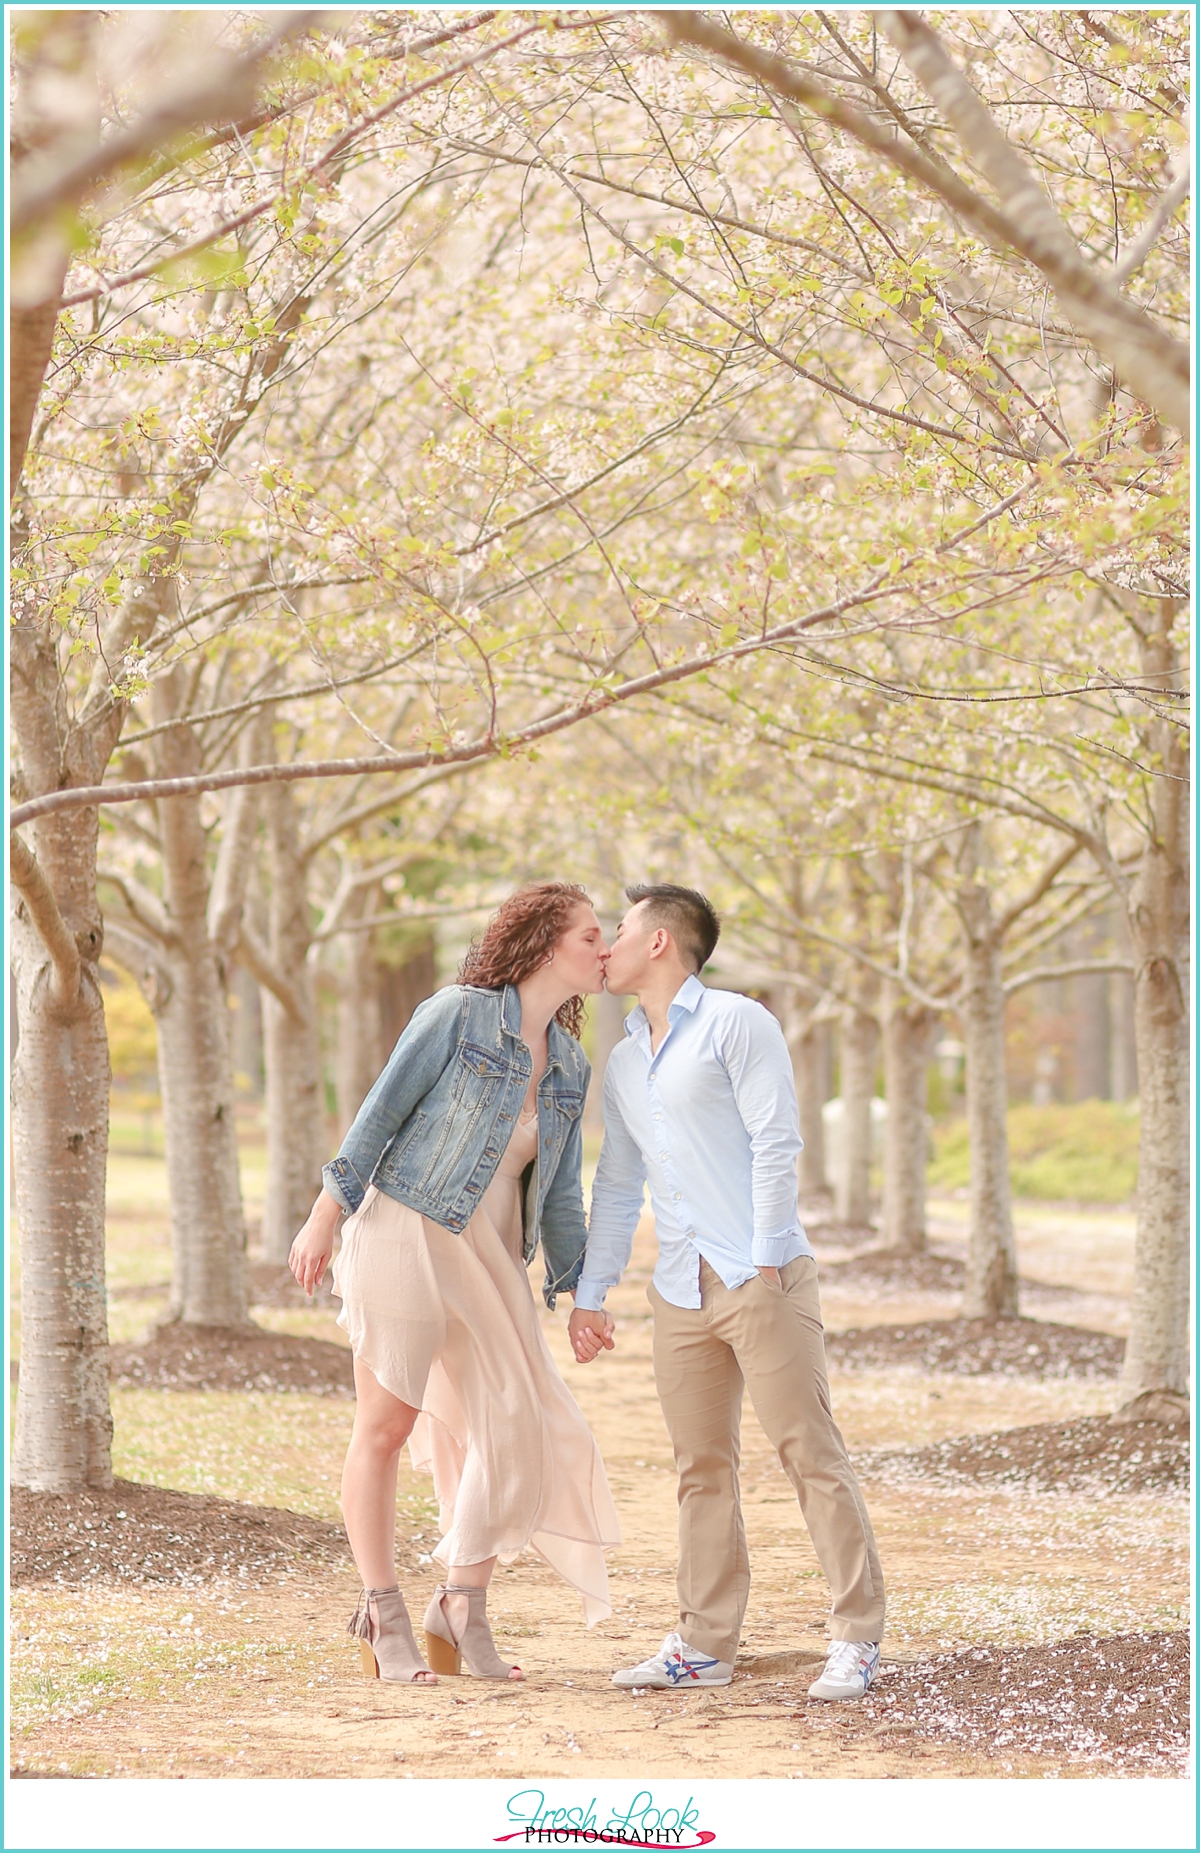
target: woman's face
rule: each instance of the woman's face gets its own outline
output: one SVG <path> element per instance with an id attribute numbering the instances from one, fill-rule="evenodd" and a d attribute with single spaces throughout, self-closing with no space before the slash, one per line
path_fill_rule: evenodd
<path id="1" fill-rule="evenodd" d="M 556 979 L 560 981 L 567 996 L 599 994 L 603 989 L 605 965 L 609 956 L 600 925 L 592 907 L 585 903 L 579 903 L 568 926 L 554 948 L 552 968 Z"/>

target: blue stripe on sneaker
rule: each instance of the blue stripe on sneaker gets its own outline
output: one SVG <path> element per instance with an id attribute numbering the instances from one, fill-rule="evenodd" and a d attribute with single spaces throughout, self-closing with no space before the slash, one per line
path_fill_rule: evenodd
<path id="1" fill-rule="evenodd" d="M 700 1672 L 720 1664 L 716 1658 L 704 1659 L 684 1660 L 681 1655 L 676 1663 L 667 1663 L 666 1668 L 669 1677 L 676 1683 L 685 1675 L 697 1680 Z"/>

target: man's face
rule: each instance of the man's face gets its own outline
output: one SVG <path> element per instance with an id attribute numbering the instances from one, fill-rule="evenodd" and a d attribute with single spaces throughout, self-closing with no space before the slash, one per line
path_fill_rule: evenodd
<path id="1" fill-rule="evenodd" d="M 651 965 L 650 950 L 656 934 L 646 919 L 647 902 L 640 902 L 629 908 L 619 924 L 606 969 L 605 980 L 607 990 L 614 995 L 631 995 L 639 991 Z"/>

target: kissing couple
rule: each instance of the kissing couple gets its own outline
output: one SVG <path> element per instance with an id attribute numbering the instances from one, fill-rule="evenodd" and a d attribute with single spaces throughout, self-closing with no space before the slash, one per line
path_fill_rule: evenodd
<path id="1" fill-rule="evenodd" d="M 347 1535 L 364 1587 L 349 1629 L 361 1639 L 365 1670 L 393 1682 L 424 1685 L 463 1669 L 483 1679 L 522 1679 L 497 1653 L 486 1614 L 487 1590 L 495 1565 L 531 1548 L 580 1594 L 588 1627 L 611 1614 L 604 1552 L 620 1543 L 617 1517 L 595 1438 L 550 1355 L 526 1272 L 541 1242 L 546 1306 L 570 1294 L 569 1336 L 576 1360 L 586 1365 L 616 1342 L 604 1298 L 623 1276 L 648 1186 L 659 1248 L 652 1286 L 654 1376 L 679 1475 L 678 1620 L 656 1652 L 612 1677 L 622 1687 L 729 1684 L 751 1583 L 737 1477 L 743 1387 L 793 1487 L 831 1594 L 829 1654 L 809 1696 L 833 1700 L 861 1698 L 877 1672 L 884 1619 L 884 1585 L 869 1516 L 830 1405 L 814 1257 L 797 1212 L 797 1159 L 801 1146 L 790 1057 L 779 1024 L 761 1004 L 701 982 L 721 925 L 704 895 L 666 882 L 633 887 L 611 949 L 583 888 L 545 881 L 522 887 L 502 904 L 451 984 L 418 1007 L 323 1177 L 323 1188 L 292 1248 L 289 1266 L 310 1295 L 324 1274 L 342 1229 L 332 1284 L 353 1349 L 357 1408 L 340 1489 Z M 416 1467 L 433 1471 L 442 1534 L 432 1554 L 446 1570 L 424 1615 L 424 1659 L 398 1586 L 394 1552 L 397 1467 L 406 1441 Z M 586 1222 L 582 1190 L 582 1112 L 591 1071 L 579 1040 L 585 998 L 604 990 L 638 999 L 604 1074 L 604 1140 Z"/>

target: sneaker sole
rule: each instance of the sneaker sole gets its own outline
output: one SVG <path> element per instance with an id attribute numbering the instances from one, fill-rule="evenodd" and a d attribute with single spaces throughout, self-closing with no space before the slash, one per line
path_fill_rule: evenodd
<path id="1" fill-rule="evenodd" d="M 715 1678 L 710 1676 L 684 1677 L 676 1681 L 660 1676 L 639 1678 L 625 1673 L 615 1673 L 611 1678 L 611 1683 L 623 1689 L 687 1690 L 702 1686 L 707 1687 L 719 1687 L 729 1685 L 732 1680 L 732 1673 L 727 1676 Z"/>

